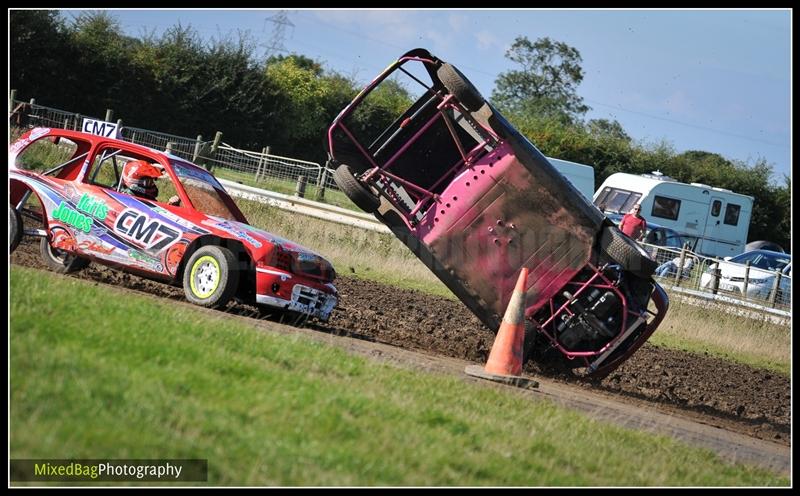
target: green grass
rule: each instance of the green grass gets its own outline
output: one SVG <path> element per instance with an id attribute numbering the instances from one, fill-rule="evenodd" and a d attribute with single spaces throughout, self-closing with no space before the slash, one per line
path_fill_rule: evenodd
<path id="1" fill-rule="evenodd" d="M 670 303 L 670 308 L 664 320 L 649 340 L 652 344 L 699 354 L 706 354 L 758 368 L 770 370 L 787 377 L 791 376 L 791 327 L 779 325 L 766 320 L 759 320 L 721 312 L 715 309 L 682 302 L 677 294 L 673 294 Z"/>
<path id="2" fill-rule="evenodd" d="M 11 267 L 10 456 L 14 458 L 208 458 L 210 485 L 366 485 L 541 486 L 788 486 L 789 480 L 759 469 L 726 463 L 708 451 L 688 447 L 671 439 L 607 425 L 544 401 L 532 401 L 517 393 L 464 382 L 458 378 L 414 372 L 352 356 L 342 350 L 296 335 L 280 335 L 256 330 L 245 323 L 100 285 L 26 268 Z"/>
<path id="3" fill-rule="evenodd" d="M 216 177 L 237 182 L 245 185 L 267 190 L 289 195 L 294 195 L 296 190 L 296 181 L 283 180 L 272 177 L 265 177 L 255 180 L 255 174 L 235 171 L 221 167 L 215 167 L 212 172 Z M 316 198 L 318 187 L 314 184 L 309 182 L 306 187 L 305 194 L 305 198 L 310 200 L 319 201 L 351 210 L 361 212 L 361 209 L 354 204 L 341 191 L 329 188 L 325 189 L 323 198 Z"/>

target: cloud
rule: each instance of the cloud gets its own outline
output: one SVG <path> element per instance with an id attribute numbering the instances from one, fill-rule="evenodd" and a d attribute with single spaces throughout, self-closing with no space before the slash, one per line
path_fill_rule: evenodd
<path id="1" fill-rule="evenodd" d="M 482 30 L 475 33 L 474 32 L 474 36 L 477 41 L 478 45 L 478 49 L 484 51 L 488 51 L 495 47 L 499 48 L 500 50 L 504 52 L 503 47 L 503 43 L 491 32 L 486 30 Z"/>
<path id="2" fill-rule="evenodd" d="M 463 31 L 467 25 L 469 21 L 466 15 L 460 14 L 450 14 L 447 20 L 449 25 L 451 29 L 457 33 Z"/>
<path id="3" fill-rule="evenodd" d="M 695 104 L 684 91 L 678 91 L 674 92 L 668 96 L 666 98 L 662 103 L 663 108 L 670 114 L 673 116 L 682 116 L 693 117 L 697 115 Z"/>
<path id="4" fill-rule="evenodd" d="M 327 10 L 325 11 L 314 11 L 313 15 L 322 23 L 332 27 L 347 30 L 352 34 L 363 33 L 366 37 L 381 40 L 386 44 L 405 47 L 419 39 L 418 25 L 415 21 L 416 12 L 412 11 L 382 10 Z"/>

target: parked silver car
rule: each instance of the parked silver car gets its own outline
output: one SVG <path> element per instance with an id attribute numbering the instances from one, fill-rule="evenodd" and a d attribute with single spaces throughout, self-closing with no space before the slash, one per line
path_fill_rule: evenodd
<path id="1" fill-rule="evenodd" d="M 711 264 L 701 276 L 700 284 L 701 288 L 708 289 L 712 288 L 714 271 L 718 265 L 720 270 L 719 289 L 736 294 L 738 296 L 745 294 L 745 281 L 746 263 L 750 261 L 750 270 L 747 282 L 746 294 L 747 298 L 764 299 L 769 298 L 775 283 L 776 273 L 780 271 L 781 277 L 779 283 L 777 301 L 788 304 L 790 298 L 791 282 L 791 255 L 767 250 L 754 250 L 732 257 L 726 257 L 725 261 Z"/>

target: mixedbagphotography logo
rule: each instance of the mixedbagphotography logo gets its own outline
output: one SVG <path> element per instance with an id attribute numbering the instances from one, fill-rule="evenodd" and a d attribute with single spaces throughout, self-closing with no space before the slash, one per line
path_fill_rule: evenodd
<path id="1" fill-rule="evenodd" d="M 178 481 L 207 481 L 207 459 L 127 459 L 121 460 L 101 459 L 15 459 L 11 461 L 11 481 L 24 482 L 51 481 L 69 482 L 73 481 L 90 482 L 115 481 L 159 481 L 163 482 Z"/>

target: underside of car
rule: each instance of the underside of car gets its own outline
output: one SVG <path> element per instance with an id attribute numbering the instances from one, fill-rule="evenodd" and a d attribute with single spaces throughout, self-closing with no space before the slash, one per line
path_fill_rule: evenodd
<path id="1" fill-rule="evenodd" d="M 624 235 L 573 187 L 525 137 L 485 100 L 457 69 L 419 48 L 406 53 L 378 77 L 344 109 L 330 127 L 328 137 L 329 165 L 335 169 L 334 180 L 354 203 L 386 224 L 488 328 L 496 332 L 522 267 L 530 269 L 526 287 L 528 327 L 546 339 L 538 341 L 558 350 L 573 367 L 595 377 L 607 375 L 648 339 L 663 317 L 669 304 L 665 293 L 650 277 L 657 265 L 638 245 Z M 407 74 L 424 89 L 414 102 L 384 130 L 370 134 L 358 128 L 358 109 L 379 84 L 399 73 Z M 421 65 L 423 70 L 408 69 L 411 64 Z"/>

